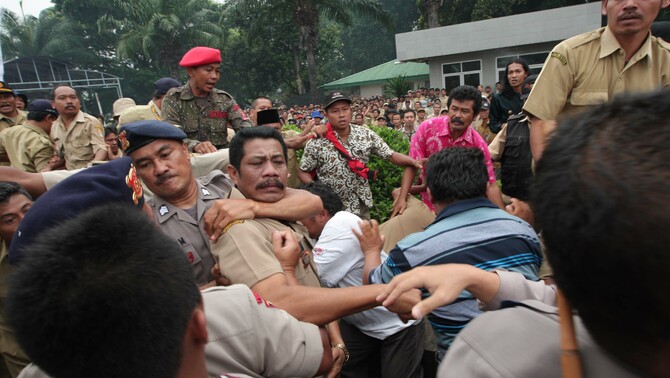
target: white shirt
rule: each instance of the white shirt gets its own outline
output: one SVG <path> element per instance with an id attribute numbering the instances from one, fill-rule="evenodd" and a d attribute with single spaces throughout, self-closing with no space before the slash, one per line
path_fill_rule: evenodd
<path id="1" fill-rule="evenodd" d="M 339 211 L 326 224 L 313 250 L 314 260 L 317 266 L 319 275 L 324 286 L 329 287 L 346 287 L 363 286 L 362 276 L 364 265 L 364 257 L 358 240 L 351 229 L 354 228 L 360 233 L 358 223 L 361 219 L 355 214 L 345 211 Z M 414 323 L 409 321 L 406 325 L 400 321 L 396 314 L 390 312 L 382 306 L 351 315 L 343 318 L 349 323 L 355 326 L 366 335 L 382 340 L 400 331 Z M 388 256 L 382 251 L 382 262 Z"/>

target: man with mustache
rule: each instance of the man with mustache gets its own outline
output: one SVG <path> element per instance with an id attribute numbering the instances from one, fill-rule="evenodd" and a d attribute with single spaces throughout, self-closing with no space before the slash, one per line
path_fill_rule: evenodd
<path id="1" fill-rule="evenodd" d="M 257 218 L 231 224 L 218 242 L 212 245 L 212 251 L 218 259 L 221 273 L 233 283 L 243 283 L 261 296 L 300 320 L 323 326 L 344 316 L 378 306 L 376 296 L 384 287 L 379 285 L 339 288 L 321 288 L 310 253 L 312 248 L 307 229 L 301 225 L 268 218 Z M 286 163 L 287 148 L 280 133 L 268 126 L 241 129 L 231 141 L 228 173 L 240 192 L 232 192 L 231 199 L 235 194 L 264 203 L 274 203 L 284 198 L 288 171 Z M 294 235 L 298 238 L 301 250 L 285 251 L 290 255 L 296 252 L 302 252 L 297 263 L 282 264 L 272 251 L 281 245 L 285 234 Z M 335 360 L 347 359 L 348 352 L 339 335 L 337 340 L 330 332 Z"/>
<path id="2" fill-rule="evenodd" d="M 271 203 L 260 203 L 250 199 L 246 199 L 237 192 L 229 178 L 217 169 L 202 177 L 196 178 L 190 163 L 188 150 L 184 141 L 186 135 L 182 130 L 168 123 L 155 120 L 147 120 L 125 124 L 120 130 L 119 139 L 126 155 L 132 158 L 138 174 L 145 185 L 154 195 L 149 203 L 162 230 L 176 241 L 193 267 L 198 285 L 211 284 L 214 279 L 211 271 L 215 264 L 210 248 L 210 238 L 215 241 L 220 236 L 224 227 L 235 218 L 274 217 L 282 219 L 295 220 L 310 216 L 321 210 L 319 198 L 303 191 L 289 190 L 283 201 L 275 201 Z"/>
<path id="3" fill-rule="evenodd" d="M 479 113 L 483 98 L 477 89 L 471 86 L 464 85 L 454 88 L 449 94 L 447 103 L 448 117 L 440 117 L 432 118 L 420 125 L 411 142 L 410 149 L 410 157 L 419 160 L 428 158 L 433 154 L 445 148 L 456 147 L 468 147 L 479 148 L 484 154 L 484 159 L 487 167 L 489 182 L 486 196 L 492 202 L 500 207 L 504 207 L 500 190 L 497 185 L 491 158 L 488 151 L 488 146 L 481 136 L 470 126 Z M 400 193 L 394 204 L 392 216 L 403 213 L 406 207 L 406 198 L 409 193 L 420 193 L 424 202 L 430 209 L 434 210 L 430 197 L 426 190 L 424 169 L 421 176 L 422 184 L 411 188 L 416 175 L 416 170 L 405 170 L 402 180 Z"/>
<path id="4" fill-rule="evenodd" d="M 185 85 L 169 90 L 163 99 L 161 116 L 164 121 L 180 126 L 187 135 L 189 151 L 200 153 L 209 153 L 228 146 L 228 140 L 229 129 L 239 130 L 240 128 L 253 126 L 247 116 L 231 95 L 224 91 L 214 88 L 220 78 L 221 52 L 217 49 L 202 46 L 198 46 L 191 49 L 184 55 L 179 64 L 186 69 L 190 79 Z"/>
<path id="5" fill-rule="evenodd" d="M 618 93 L 631 92 L 642 92 L 670 86 L 670 43 L 650 35 L 650 26 L 661 10 L 670 6 L 670 0 L 602 0 L 602 14 L 607 17 L 607 26 L 566 40 L 556 46 L 547 59 L 532 91 L 522 108 L 531 118 L 530 134 L 533 157 L 536 162 L 540 159 L 548 136 L 555 129 L 557 120 L 610 100 Z"/>
<path id="6" fill-rule="evenodd" d="M 80 101 L 75 89 L 66 85 L 57 85 L 52 92 L 52 104 L 60 116 L 52 123 L 51 136 L 55 144 L 58 156 L 65 159 L 65 167 L 69 170 L 86 167 L 92 160 L 101 161 L 107 160 L 107 146 L 104 141 L 104 131 L 102 126 L 96 118 L 80 110 Z"/>
<path id="7" fill-rule="evenodd" d="M 15 125 L 22 124 L 26 119 L 26 112 L 17 109 L 16 102 L 16 95 L 12 88 L 5 82 L 0 82 L 0 131 Z"/>

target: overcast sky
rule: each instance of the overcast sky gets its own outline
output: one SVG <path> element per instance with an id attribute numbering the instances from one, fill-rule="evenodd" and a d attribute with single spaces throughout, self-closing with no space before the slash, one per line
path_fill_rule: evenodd
<path id="1" fill-rule="evenodd" d="M 53 6 L 50 0 L 23 0 L 23 9 L 26 15 L 39 16 L 39 13 L 44 9 Z M 19 0 L 2 0 L 2 7 L 4 7 L 21 16 L 21 9 Z"/>

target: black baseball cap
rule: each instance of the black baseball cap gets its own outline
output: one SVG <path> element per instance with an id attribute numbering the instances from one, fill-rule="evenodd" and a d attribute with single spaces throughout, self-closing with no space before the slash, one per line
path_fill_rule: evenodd
<path id="1" fill-rule="evenodd" d="M 351 104 L 352 102 L 349 98 L 340 92 L 332 92 L 324 97 L 324 102 L 323 100 L 324 108 L 325 109 L 326 109 L 331 105 L 336 102 L 341 101 L 345 101 Z"/>

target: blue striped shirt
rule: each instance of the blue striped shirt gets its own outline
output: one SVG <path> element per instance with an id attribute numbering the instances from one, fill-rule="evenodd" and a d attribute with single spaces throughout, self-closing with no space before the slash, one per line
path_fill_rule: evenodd
<path id="1" fill-rule="evenodd" d="M 521 273 L 528 279 L 537 280 L 542 257 L 538 236 L 528 223 L 502 210 L 485 198 L 477 198 L 454 202 L 440 212 L 434 222 L 422 232 L 412 234 L 403 239 L 390 251 L 387 259 L 370 273 L 369 279 L 370 283 L 388 283 L 395 276 L 418 266 L 452 263 L 469 264 L 485 270 L 500 268 Z M 427 316 L 436 333 L 438 345 L 443 353 L 448 348 L 458 332 L 473 318 L 480 313 L 476 300 L 467 291 L 463 291 L 454 303 L 437 309 Z"/>

